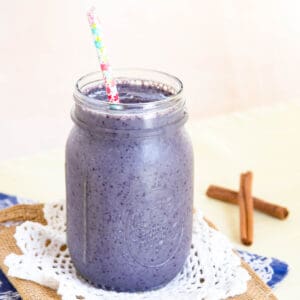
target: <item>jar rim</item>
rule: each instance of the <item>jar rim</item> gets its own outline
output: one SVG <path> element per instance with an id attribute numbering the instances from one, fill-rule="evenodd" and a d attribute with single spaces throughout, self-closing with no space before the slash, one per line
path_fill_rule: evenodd
<path id="1" fill-rule="evenodd" d="M 95 83 L 103 83 L 104 80 L 101 72 L 99 71 L 91 72 L 79 78 L 76 82 L 74 92 L 74 96 L 75 102 L 82 105 L 87 106 L 92 109 L 106 111 L 110 111 L 110 113 L 119 113 L 123 111 L 127 113 L 129 112 L 134 113 L 143 111 L 147 111 L 164 107 L 169 105 L 174 102 L 176 102 L 180 99 L 182 99 L 183 89 L 183 84 L 181 80 L 175 76 L 163 71 L 158 71 L 153 69 L 141 68 L 118 68 L 113 70 L 115 74 L 122 73 L 136 73 L 154 75 L 163 77 L 173 82 L 173 85 L 178 85 L 175 93 L 163 99 L 159 99 L 154 101 L 142 103 L 111 103 L 106 100 L 101 100 L 92 98 L 86 95 L 83 90 L 87 84 Z M 115 76 L 116 81 L 120 77 L 124 78 L 133 79 L 151 80 L 151 78 L 142 78 L 126 76 Z M 87 79 L 98 78 L 91 81 Z M 87 83 L 83 85 L 84 81 Z M 117 108 L 120 106 L 121 110 Z"/>

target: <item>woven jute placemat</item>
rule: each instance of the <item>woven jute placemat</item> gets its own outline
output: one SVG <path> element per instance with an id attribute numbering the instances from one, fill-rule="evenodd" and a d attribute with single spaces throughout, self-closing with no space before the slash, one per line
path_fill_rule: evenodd
<path id="1" fill-rule="evenodd" d="M 14 277 L 7 276 L 12 285 L 17 289 L 23 300 L 58 300 L 62 298 L 57 295 L 56 291 L 38 284 L 31 281 L 19 279 Z M 46 221 L 43 214 L 43 205 L 39 204 L 40 205 L 19 205 L 6 209 L 0 211 L 0 222 L 11 221 L 24 221 L 29 220 L 41 223 L 46 225 Z M 242 262 L 243 267 L 247 270 L 251 277 L 248 283 L 248 288 L 245 294 L 235 297 L 229 299 L 233 300 L 276 300 L 276 298 L 269 287 L 265 285 L 252 269 L 246 263 Z M 20 250 L 17 246 L 14 237 L 15 227 L 3 227 L 0 232 L 0 267 L 6 275 L 7 275 L 8 269 L 4 262 L 6 256 L 11 253 L 21 254 Z M 207 221 L 210 226 L 215 227 L 211 222 Z"/>

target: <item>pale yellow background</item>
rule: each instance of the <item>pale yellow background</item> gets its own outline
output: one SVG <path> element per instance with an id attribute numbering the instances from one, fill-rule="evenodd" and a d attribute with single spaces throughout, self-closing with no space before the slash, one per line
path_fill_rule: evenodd
<path id="1" fill-rule="evenodd" d="M 113 67 L 148 67 L 166 71 L 178 76 L 183 80 L 191 118 L 188 126 L 194 141 L 196 164 L 196 206 L 202 209 L 234 242 L 238 243 L 238 210 L 234 207 L 204 198 L 204 191 L 209 183 L 222 184 L 233 188 L 238 186 L 238 173 L 248 169 L 254 170 L 254 190 L 256 195 L 288 206 L 291 212 L 289 219 L 282 222 L 257 213 L 255 217 L 255 243 L 249 250 L 287 260 L 291 267 L 290 276 L 275 290 L 280 299 L 297 299 L 299 294 L 300 212 L 300 166 L 299 153 L 300 111 L 299 102 L 290 100 L 300 99 L 299 71 L 300 67 L 300 1 L 292 0 L 98 0 L 102 21 L 105 26 L 107 43 Z M 83 74 L 97 69 L 97 62 L 83 10 L 85 1 L 63 0 L 12 0 L 0 2 L 0 191 L 44 201 L 54 200 L 64 197 L 64 166 L 63 147 L 71 125 L 69 113 L 72 102 L 71 96 L 75 80 Z M 249 107 L 270 106 L 250 112 L 242 112 Z M 233 111 L 240 112 L 229 116 L 210 117 Z"/>
<path id="2" fill-rule="evenodd" d="M 148 67 L 166 71 L 178 76 L 184 81 L 190 112 L 193 118 L 201 118 L 219 113 L 244 109 L 251 106 L 289 100 L 300 97 L 299 71 L 300 67 L 300 1 L 295 0 L 95 0 L 100 9 L 101 17 L 106 33 L 106 40 L 112 64 L 119 67 Z M 71 95 L 75 80 L 83 74 L 97 69 L 98 65 L 83 9 L 88 0 L 1 0 L 0 8 L 0 138 L 6 141 L 6 146 L 0 150 L 0 159 L 37 152 L 63 144 L 70 125 L 68 116 L 71 103 Z"/>

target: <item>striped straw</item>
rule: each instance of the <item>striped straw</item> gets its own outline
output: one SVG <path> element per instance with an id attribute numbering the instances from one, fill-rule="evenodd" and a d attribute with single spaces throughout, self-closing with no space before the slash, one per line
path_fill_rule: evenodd
<path id="1" fill-rule="evenodd" d="M 106 52 L 103 41 L 103 33 L 102 29 L 97 12 L 96 7 L 92 6 L 87 13 L 88 20 L 93 37 L 101 70 L 103 74 L 106 91 L 107 96 L 109 102 L 115 103 L 119 103 L 119 97 L 115 81 L 112 75 L 111 69 Z"/>

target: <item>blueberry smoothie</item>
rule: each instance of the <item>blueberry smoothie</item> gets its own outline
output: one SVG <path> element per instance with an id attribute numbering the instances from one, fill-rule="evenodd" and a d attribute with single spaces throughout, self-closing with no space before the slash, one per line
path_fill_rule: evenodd
<path id="1" fill-rule="evenodd" d="M 166 284 L 180 272 L 188 255 L 191 243 L 193 190 L 193 153 L 190 140 L 183 126 L 187 118 L 181 83 L 175 78 L 163 73 L 145 70 L 137 77 L 127 73 L 117 77 L 118 89 L 121 100 L 119 104 L 109 104 L 106 99 L 105 90 L 99 74 L 89 74 L 78 81 L 74 95 L 75 101 L 72 117 L 75 124 L 68 138 L 66 149 L 67 232 L 68 244 L 72 259 L 79 274 L 98 287 L 120 291 L 143 291 L 158 288 Z"/>

